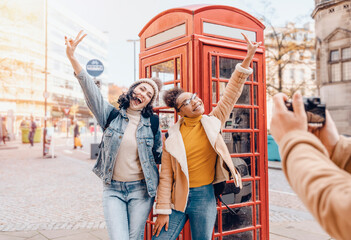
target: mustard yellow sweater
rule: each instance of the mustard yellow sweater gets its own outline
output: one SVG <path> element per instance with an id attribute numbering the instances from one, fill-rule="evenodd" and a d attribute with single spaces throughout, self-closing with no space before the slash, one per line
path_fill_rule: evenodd
<path id="1" fill-rule="evenodd" d="M 180 130 L 183 140 L 185 148 L 188 166 L 189 178 L 189 187 L 192 188 L 207 185 L 213 182 L 215 174 L 215 168 L 216 158 L 217 154 L 211 145 L 209 141 L 202 125 L 200 121 L 203 116 L 200 116 L 196 118 L 190 118 L 184 117 L 184 123 L 181 125 Z"/>

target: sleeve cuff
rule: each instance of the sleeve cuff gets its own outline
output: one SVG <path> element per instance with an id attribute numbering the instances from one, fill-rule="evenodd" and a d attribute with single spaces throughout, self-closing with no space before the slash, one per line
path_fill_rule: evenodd
<path id="1" fill-rule="evenodd" d="M 236 68 L 235 66 L 236 70 L 237 70 L 242 73 L 248 74 L 249 75 L 253 73 L 253 69 L 249 67 L 247 70 L 247 68 L 243 68 L 241 65 L 241 63 L 236 64 Z"/>
<path id="2" fill-rule="evenodd" d="M 154 212 L 155 212 L 155 214 L 169 215 L 173 212 L 172 211 L 171 209 L 158 209 L 156 208 Z"/>

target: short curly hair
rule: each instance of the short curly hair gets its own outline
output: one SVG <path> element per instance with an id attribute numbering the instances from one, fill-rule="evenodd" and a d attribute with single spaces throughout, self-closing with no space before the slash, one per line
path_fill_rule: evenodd
<path id="1" fill-rule="evenodd" d="M 185 91 L 183 89 L 176 87 L 175 88 L 167 90 L 165 92 L 163 96 L 163 99 L 167 106 L 170 107 L 174 108 L 177 112 L 179 112 L 179 108 L 178 110 L 176 101 L 180 94 L 184 93 Z"/>

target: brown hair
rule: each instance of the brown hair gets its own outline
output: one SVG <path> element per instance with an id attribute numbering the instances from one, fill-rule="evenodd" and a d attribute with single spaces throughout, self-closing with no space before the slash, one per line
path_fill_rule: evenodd
<path id="1" fill-rule="evenodd" d="M 163 94 L 163 99 L 167 106 L 175 108 L 178 113 L 178 111 L 177 105 L 176 101 L 180 94 L 184 93 L 184 90 L 180 88 L 176 87 L 175 88 L 165 91 L 164 96 Z"/>

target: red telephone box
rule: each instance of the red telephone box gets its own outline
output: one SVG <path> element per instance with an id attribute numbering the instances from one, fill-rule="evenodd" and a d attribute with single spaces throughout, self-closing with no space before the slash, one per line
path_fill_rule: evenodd
<path id="1" fill-rule="evenodd" d="M 197 92 L 205 105 L 205 114 L 210 112 L 216 105 L 237 63 L 241 62 L 246 55 L 246 43 L 240 33 L 245 33 L 252 41 L 263 42 L 264 32 L 264 25 L 251 15 L 234 7 L 214 5 L 195 5 L 172 9 L 162 12 L 149 21 L 139 34 L 140 38 L 140 78 L 157 76 L 164 82 L 163 90 L 179 86 L 190 92 Z M 255 55 L 251 66 L 254 71 L 245 84 L 243 92 L 225 125 L 223 135 L 235 165 L 243 177 L 243 189 L 237 193 L 224 194 L 223 199 L 237 214 L 232 216 L 222 204 L 218 207 L 217 219 L 214 230 L 213 239 L 223 240 L 236 239 L 269 239 L 268 204 L 266 122 L 265 48 L 261 46 Z M 162 100 L 162 91 L 155 110 L 159 115 L 162 131 L 165 132 L 178 118 L 174 110 L 166 107 Z M 151 216 L 147 223 L 145 234 L 145 239 L 151 239 L 151 231 L 154 217 L 151 212 Z M 188 225 L 187 224 L 178 239 L 191 239 Z M 233 185 L 233 181 L 229 181 L 227 185 Z"/>

